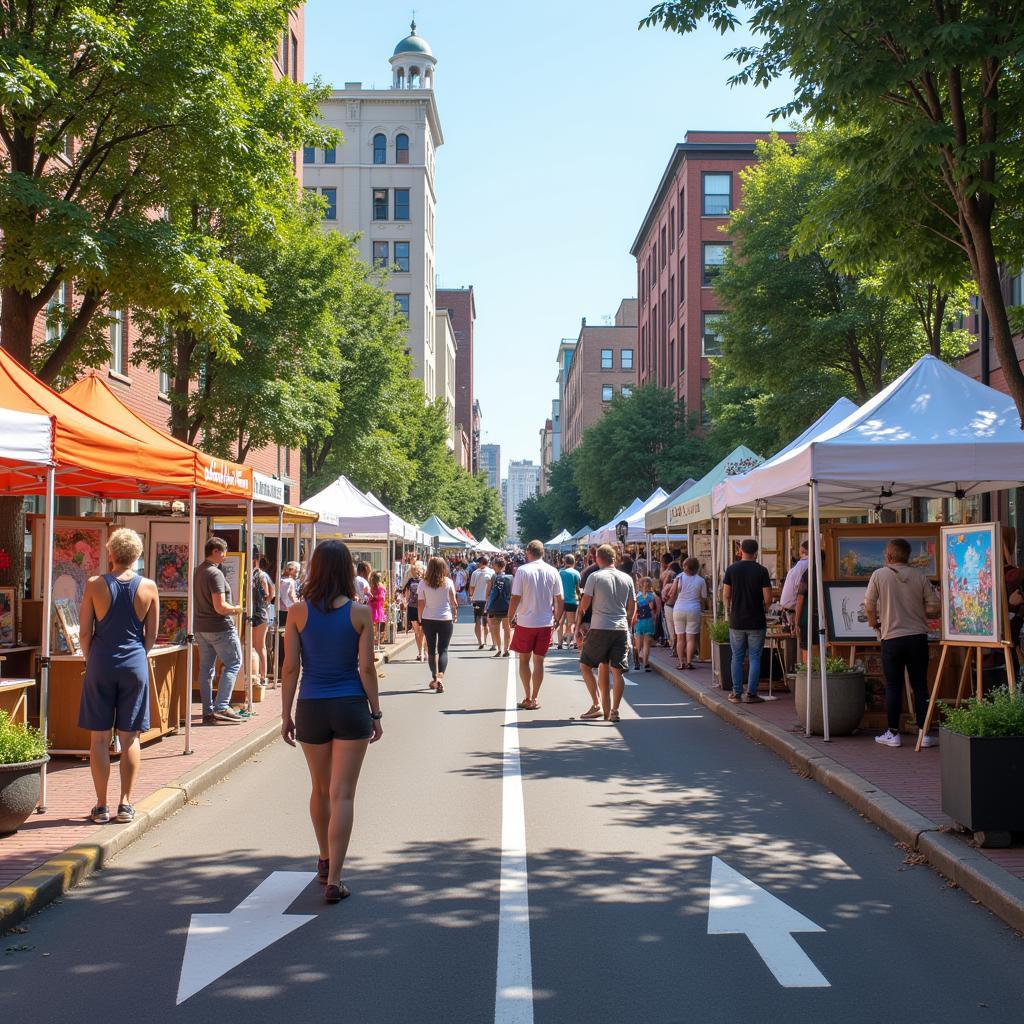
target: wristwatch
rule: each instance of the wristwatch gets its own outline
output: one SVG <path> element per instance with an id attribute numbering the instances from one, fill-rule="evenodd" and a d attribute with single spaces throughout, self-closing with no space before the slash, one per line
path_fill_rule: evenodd
<path id="1" fill-rule="evenodd" d="M 383 712 L 371 712 L 370 716 L 373 721 L 380 721 L 383 716 Z"/>

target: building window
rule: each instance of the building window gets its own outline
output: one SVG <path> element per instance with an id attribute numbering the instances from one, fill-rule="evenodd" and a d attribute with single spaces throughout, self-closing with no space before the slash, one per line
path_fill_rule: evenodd
<path id="1" fill-rule="evenodd" d="M 388 189 L 372 189 L 372 207 L 373 205 L 372 218 L 375 221 L 388 220 L 388 208 L 389 202 Z"/>
<path id="2" fill-rule="evenodd" d="M 281 64 L 283 72 L 287 76 L 289 72 L 289 31 L 286 27 L 282 32 L 281 51 Z"/>
<path id="3" fill-rule="evenodd" d="M 679 234 L 682 234 L 684 229 L 685 215 L 685 190 L 680 188 L 678 200 L 678 230 Z"/>
<path id="4" fill-rule="evenodd" d="M 395 296 L 395 303 L 398 311 L 408 322 L 410 307 L 410 294 L 406 293 L 397 293 Z"/>
<path id="5" fill-rule="evenodd" d="M 703 192 L 702 203 L 702 213 L 706 216 L 727 216 L 731 209 L 731 185 L 732 177 L 730 173 L 715 173 L 705 172 L 702 177 Z"/>
<path id="6" fill-rule="evenodd" d="M 310 165 L 315 164 L 316 158 L 316 148 L 309 146 L 303 146 L 303 163 L 306 165 Z"/>
<path id="7" fill-rule="evenodd" d="M 679 358 L 678 375 L 682 376 L 685 371 L 686 361 L 685 330 L 685 323 L 681 321 L 679 335 Z"/>
<path id="8" fill-rule="evenodd" d="M 124 311 L 111 311 L 112 319 L 109 326 L 110 369 L 116 373 L 124 375 L 128 367 L 127 336 L 125 328 L 125 318 Z"/>
<path id="9" fill-rule="evenodd" d="M 633 390 L 631 386 L 627 385 L 623 385 L 621 388 L 621 394 L 623 398 L 628 398 L 632 396 Z"/>
<path id="10" fill-rule="evenodd" d="M 320 190 L 320 193 L 326 202 L 326 206 L 323 215 L 324 220 L 337 220 L 337 187 L 325 187 Z"/>
<path id="11" fill-rule="evenodd" d="M 389 241 L 375 241 L 372 243 L 373 263 L 374 268 L 386 268 L 389 264 Z"/>
<path id="12" fill-rule="evenodd" d="M 660 269 L 664 270 L 666 263 L 667 256 L 666 233 L 666 229 L 663 225 L 661 229 L 660 260 Z"/>
<path id="13" fill-rule="evenodd" d="M 410 189 L 395 189 L 394 196 L 394 219 L 406 221 L 410 219 Z"/>
<path id="14" fill-rule="evenodd" d="M 613 369 L 613 349 L 607 348 L 601 350 L 600 359 L 600 365 L 602 370 L 609 370 Z"/>
<path id="15" fill-rule="evenodd" d="M 668 319 L 669 323 L 674 323 L 676 302 L 675 299 L 675 279 L 674 275 L 670 275 L 669 279 L 668 296 Z"/>
<path id="16" fill-rule="evenodd" d="M 678 301 L 681 306 L 685 301 L 685 257 L 681 255 L 679 262 L 678 281 L 679 279 L 679 290 Z"/>
<path id="17" fill-rule="evenodd" d="M 298 42 L 296 37 L 293 33 L 291 36 L 291 64 L 290 71 L 292 80 L 297 82 L 298 78 Z"/>
<path id="18" fill-rule="evenodd" d="M 328 165 L 332 165 L 336 164 L 336 147 L 332 147 L 324 150 L 324 163 Z"/>
<path id="19" fill-rule="evenodd" d="M 382 133 L 377 133 L 373 139 L 373 164 L 382 165 L 386 163 L 387 147 L 387 141 L 386 136 Z"/>
<path id="20" fill-rule="evenodd" d="M 173 362 L 173 337 L 170 331 L 165 329 L 162 339 L 164 354 L 164 365 L 158 370 L 158 391 L 160 395 L 166 396 L 171 393 L 172 381 L 169 370 Z"/>
<path id="21" fill-rule="evenodd" d="M 1024 269 L 1009 279 L 1009 306 L 1024 305 Z"/>
<path id="22" fill-rule="evenodd" d="M 702 316 L 702 355 L 706 357 L 716 357 L 722 354 L 722 340 L 721 327 L 724 313 L 718 312 L 704 312 Z"/>
<path id="23" fill-rule="evenodd" d="M 713 243 L 703 242 L 703 255 L 702 286 L 706 287 L 711 286 L 713 280 L 718 274 L 725 263 L 727 253 L 731 246 L 727 243 Z"/>
<path id="24" fill-rule="evenodd" d="M 56 343 L 64 334 L 62 325 L 65 317 L 67 300 L 67 282 L 61 282 L 51 298 L 47 301 L 46 308 L 45 337 L 48 344 Z"/>
<path id="25" fill-rule="evenodd" d="M 640 293 L 641 301 L 645 306 L 647 300 L 646 277 L 646 268 L 641 264 L 640 273 Z"/>
<path id="26" fill-rule="evenodd" d="M 602 401 L 608 402 L 613 399 L 613 385 L 602 385 Z"/>
<path id="27" fill-rule="evenodd" d="M 409 164 L 409 136 L 403 133 L 396 136 L 396 164 Z"/>
<path id="28" fill-rule="evenodd" d="M 634 366 L 634 350 L 631 348 L 620 350 L 620 368 L 623 370 L 632 370 Z"/>
<path id="29" fill-rule="evenodd" d="M 675 221 L 676 215 L 674 209 L 671 209 L 669 217 L 669 240 L 670 252 L 674 251 L 675 245 L 675 237 L 676 233 L 675 228 Z"/>
<path id="30" fill-rule="evenodd" d="M 408 273 L 410 270 L 410 243 L 406 241 L 404 242 L 394 242 L 394 263 L 400 271 Z"/>

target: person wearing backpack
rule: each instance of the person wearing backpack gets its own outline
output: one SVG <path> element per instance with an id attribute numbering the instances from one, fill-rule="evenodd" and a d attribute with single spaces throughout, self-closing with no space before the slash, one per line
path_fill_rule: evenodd
<path id="1" fill-rule="evenodd" d="M 493 645 L 496 650 L 494 657 L 509 657 L 510 637 L 511 632 L 508 615 L 513 581 L 512 576 L 506 573 L 506 560 L 499 556 L 494 561 L 494 575 L 488 580 L 485 602 L 487 620 L 490 627 Z M 505 638 L 502 644 L 502 630 Z"/>

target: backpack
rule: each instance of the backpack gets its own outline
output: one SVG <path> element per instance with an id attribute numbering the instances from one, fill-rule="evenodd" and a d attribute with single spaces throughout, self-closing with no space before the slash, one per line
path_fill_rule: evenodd
<path id="1" fill-rule="evenodd" d="M 510 584 L 511 580 L 508 575 L 503 574 L 494 577 L 488 606 L 488 610 L 498 613 L 507 613 L 510 602 Z"/>

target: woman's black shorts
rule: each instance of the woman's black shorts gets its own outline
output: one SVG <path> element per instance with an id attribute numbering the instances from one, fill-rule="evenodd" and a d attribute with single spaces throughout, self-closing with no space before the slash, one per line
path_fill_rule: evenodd
<path id="1" fill-rule="evenodd" d="M 334 739 L 345 740 L 361 740 L 371 738 L 373 729 L 369 706 L 364 696 L 303 699 L 297 701 L 295 720 L 296 738 L 301 742 L 311 744 L 324 744 Z"/>
<path id="2" fill-rule="evenodd" d="M 410 606 L 407 609 L 407 619 L 409 623 L 419 622 L 418 607 Z"/>

